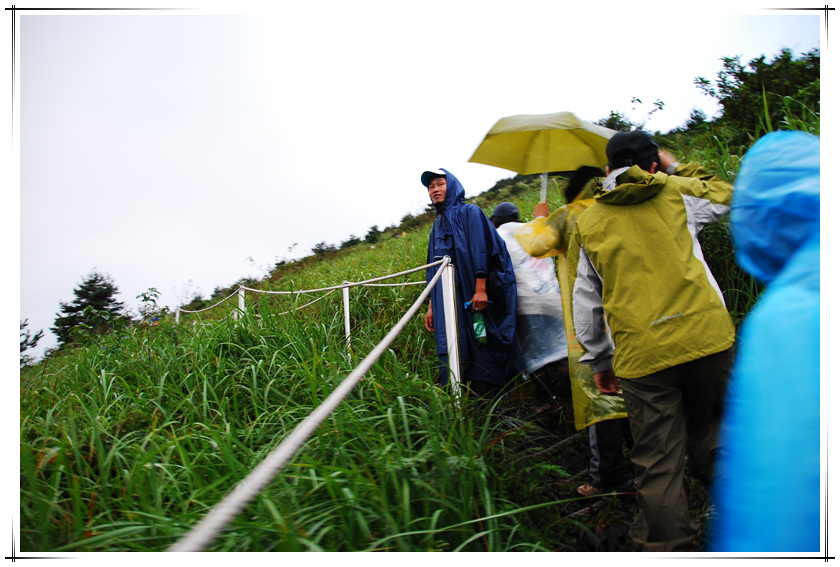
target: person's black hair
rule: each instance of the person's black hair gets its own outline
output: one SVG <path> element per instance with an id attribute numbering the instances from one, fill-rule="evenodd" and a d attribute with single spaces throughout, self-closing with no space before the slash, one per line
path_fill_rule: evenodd
<path id="1" fill-rule="evenodd" d="M 653 163 L 659 160 L 659 148 L 650 134 L 641 130 L 635 130 L 631 132 L 617 132 L 608 141 L 606 151 L 610 169 L 612 170 L 635 165 L 646 171 L 650 169 Z"/>
<path id="2" fill-rule="evenodd" d="M 638 157 L 634 150 L 624 150 L 616 153 L 610 165 L 611 169 L 618 169 L 622 167 L 629 167 L 637 164 L 643 171 L 648 171 L 654 162 L 658 161 L 658 155 L 649 155 L 646 157 Z"/>
<path id="3" fill-rule="evenodd" d="M 566 203 L 571 203 L 580 193 L 584 188 L 588 181 L 594 178 L 606 176 L 604 170 L 591 166 L 582 166 L 573 173 L 569 179 L 564 191 L 564 198 Z"/>

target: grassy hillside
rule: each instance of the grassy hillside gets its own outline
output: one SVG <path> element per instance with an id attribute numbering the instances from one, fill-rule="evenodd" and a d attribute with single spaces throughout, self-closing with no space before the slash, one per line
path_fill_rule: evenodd
<path id="1" fill-rule="evenodd" d="M 86 342 L 21 373 L 21 551 L 163 551 L 171 545 L 206 514 L 342 381 L 411 305 L 422 286 L 351 288 L 352 350 L 347 349 L 340 292 L 296 296 L 247 294 L 247 315 L 235 321 L 236 297 L 201 315 L 182 314 L 180 326 L 169 316 L 157 326 L 133 326 Z M 613 521 L 627 520 L 632 513 L 633 497 L 624 497 L 584 521 L 570 515 L 587 504 L 571 499 L 571 489 L 582 481 L 588 455 L 585 434 L 574 431 L 569 410 L 550 418 L 536 418 L 531 384 L 522 385 L 496 409 L 460 405 L 433 384 L 436 361 L 432 336 L 423 328 L 421 312 L 338 410 L 303 447 L 297 457 L 209 548 L 223 551 L 365 550 L 576 550 L 597 543 L 604 513 Z M 277 290 L 312 289 L 399 272 L 425 263 L 428 225 L 364 244 L 280 268 L 256 287 Z M 525 179 L 473 199 L 489 213 L 497 203 L 507 199 L 529 212 L 538 199 L 538 179 Z M 321 300 L 292 314 L 277 315 L 322 296 Z M 399 277 L 402 282 L 423 280 L 421 273 Z M 552 191 L 552 205 L 559 205 L 558 191 Z"/>
<path id="2" fill-rule="evenodd" d="M 347 350 L 340 291 L 293 313 L 278 316 L 325 294 L 289 296 L 247 294 L 247 314 L 235 319 L 236 297 L 203 314 L 164 317 L 158 326 L 137 325 L 88 338 L 20 372 L 20 548 L 24 552 L 163 551 L 176 542 L 239 482 L 341 382 L 388 331 L 421 292 L 422 286 L 352 288 L 351 294 L 352 341 Z M 216 551 L 391 550 L 418 551 L 476 551 L 629 549 L 621 530 L 636 511 L 632 495 L 585 502 L 571 497 L 573 487 L 586 481 L 587 436 L 574 430 L 568 409 L 549 417 L 535 415 L 532 385 L 522 383 L 496 408 L 456 402 L 432 383 L 436 374 L 433 336 L 424 330 L 421 312 L 327 422 L 306 442 L 296 457 L 208 549 Z M 430 215 L 406 218 L 375 242 L 343 247 L 278 267 L 266 280 L 247 282 L 250 288 L 290 291 L 325 287 L 402 271 L 424 264 Z M 725 122 L 693 125 L 657 138 L 682 161 L 697 160 L 732 182 L 745 148 L 730 149 Z M 703 248 L 737 322 L 745 316 L 761 288 L 736 267 L 726 221 L 704 231 Z M 501 201 L 515 202 L 527 220 L 539 196 L 539 180 L 533 176 L 506 179 L 473 200 L 488 214 Z M 785 115 L 783 126 L 819 133 L 819 109 Z M 700 521 L 706 494 L 689 478 L 692 507 Z M 550 208 L 561 206 L 562 177 L 549 181 Z M 397 279 L 404 283 L 424 279 L 421 273 Z M 235 290 L 235 284 L 207 304 Z"/>

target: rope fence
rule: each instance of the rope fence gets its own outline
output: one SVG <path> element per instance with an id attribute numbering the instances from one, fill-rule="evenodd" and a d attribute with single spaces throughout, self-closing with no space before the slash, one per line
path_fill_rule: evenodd
<path id="1" fill-rule="evenodd" d="M 310 302 L 290 310 L 278 313 L 274 313 L 266 315 L 268 317 L 272 317 L 286 315 L 305 308 L 319 302 L 328 297 L 337 290 L 331 290 L 322 296 Z M 263 318 L 263 315 L 255 315 L 255 317 Z"/>
<path id="2" fill-rule="evenodd" d="M 227 297 L 221 300 L 215 304 L 205 308 L 197 310 L 187 310 L 179 308 L 176 310 L 176 314 L 175 318 L 177 324 L 179 321 L 179 314 L 183 312 L 184 313 L 200 313 L 214 308 L 222 304 L 231 298 L 238 293 L 238 291 L 231 294 Z"/>
<path id="3" fill-rule="evenodd" d="M 407 270 L 358 282 L 344 282 L 341 285 L 307 290 L 291 291 L 258 290 L 241 286 L 240 288 L 248 291 L 269 294 L 288 294 L 311 293 L 336 290 L 344 288 L 370 284 L 374 282 L 382 281 L 418 272 L 437 265 L 441 264 L 442 260 Z M 415 283 L 419 284 L 425 284 L 425 281 Z M 395 285 L 405 285 L 403 284 L 392 284 Z"/>
<path id="4" fill-rule="evenodd" d="M 442 266 L 406 313 L 366 357 L 311 414 L 307 417 L 244 479 L 196 525 L 168 551 L 189 552 L 201 551 L 212 543 L 225 526 L 253 500 L 294 456 L 303 444 L 339 405 L 394 341 L 425 302 L 435 285 L 442 280 L 447 329 L 456 321 L 456 298 L 454 292 L 454 272 L 448 256 L 440 261 L 406 272 L 385 277 L 392 277 L 438 265 Z M 457 333 L 453 338 L 446 334 L 451 348 L 454 344 L 454 359 L 450 359 L 452 383 L 460 383 L 460 359 L 457 353 Z M 340 286 L 317 291 L 332 291 L 366 283 L 362 282 L 352 283 L 346 282 Z"/>
<path id="5" fill-rule="evenodd" d="M 408 285 L 425 285 L 426 281 L 420 281 L 416 282 L 410 282 L 390 284 L 359 284 L 366 287 L 400 287 Z"/>
<path id="6" fill-rule="evenodd" d="M 175 323 L 180 324 L 180 313 L 201 313 L 217 307 L 236 295 L 240 296 L 238 308 L 233 317 L 240 318 L 246 313 L 245 292 L 249 292 L 267 295 L 295 295 L 327 292 L 326 294 L 308 303 L 280 313 L 274 313 L 267 316 L 277 316 L 286 315 L 305 308 L 324 299 L 337 290 L 342 290 L 344 297 L 345 337 L 349 349 L 351 348 L 349 288 L 358 286 L 371 287 L 400 287 L 408 285 L 425 285 L 426 281 L 381 284 L 377 283 L 385 280 L 407 275 L 441 264 L 442 260 L 400 272 L 356 282 L 345 282 L 336 286 L 304 290 L 292 291 L 259 290 L 240 285 L 238 289 L 227 297 L 213 305 L 199 310 L 190 311 L 178 308 L 175 313 Z"/>

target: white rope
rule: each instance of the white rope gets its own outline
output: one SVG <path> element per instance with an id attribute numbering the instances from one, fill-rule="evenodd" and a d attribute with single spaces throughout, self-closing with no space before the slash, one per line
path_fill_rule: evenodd
<path id="1" fill-rule="evenodd" d="M 320 301 L 324 299 L 337 290 L 332 290 L 324 295 L 310 302 L 288 311 L 277 313 L 272 313 L 266 316 L 279 316 L 289 314 L 302 309 Z"/>
<path id="2" fill-rule="evenodd" d="M 360 286 L 365 286 L 374 287 L 378 286 L 385 287 L 395 287 L 407 285 L 422 285 L 426 282 L 410 282 L 394 284 L 377 284 L 371 283 L 417 272 L 443 263 L 443 259 L 435 262 L 404 271 L 359 282 L 345 282 L 341 285 L 337 286 L 307 290 L 289 291 L 280 291 L 260 290 L 242 286 L 230 295 L 211 306 L 198 310 L 194 310 L 177 309 L 182 313 L 186 313 L 195 314 L 210 310 L 220 305 L 239 293 L 240 289 L 257 293 L 268 294 L 288 295 L 306 293 L 311 293 L 327 291 L 333 291 L 347 287 Z M 326 295 L 314 301 L 290 311 L 276 314 L 278 315 L 284 315 L 298 310 L 308 306 L 326 297 Z"/>
<path id="3" fill-rule="evenodd" d="M 179 308 L 179 311 L 183 313 L 198 313 L 212 309 L 220 305 L 238 293 L 238 290 L 227 297 L 223 299 L 214 305 L 198 310 L 194 311 L 186 310 Z"/>
<path id="4" fill-rule="evenodd" d="M 359 282 L 346 282 L 336 286 L 315 289 L 294 291 L 281 291 L 259 290 L 246 287 L 243 286 L 245 290 L 258 293 L 271 294 L 280 294 L 287 295 L 305 293 L 310 293 L 336 290 L 354 286 L 365 285 L 376 282 L 417 272 L 443 263 L 443 259 L 435 262 L 397 273 L 370 279 Z M 421 284 L 426 282 L 417 282 Z M 407 285 L 405 284 L 396 284 L 399 285 Z"/>
<path id="5" fill-rule="evenodd" d="M 177 552 L 192 551 L 200 551 L 210 544 L 226 525 L 269 484 L 274 477 L 289 461 L 308 438 L 338 406 L 385 351 L 417 312 L 445 271 L 441 268 L 411 307 L 385 337 L 332 393 L 327 399 L 306 418 L 242 481 L 189 532 L 169 550 Z M 440 262 L 444 268 L 450 262 L 447 256 Z"/>
<path id="6" fill-rule="evenodd" d="M 410 285 L 424 285 L 427 283 L 424 281 L 419 281 L 415 282 L 396 283 L 390 284 L 359 284 L 365 287 L 400 287 Z"/>

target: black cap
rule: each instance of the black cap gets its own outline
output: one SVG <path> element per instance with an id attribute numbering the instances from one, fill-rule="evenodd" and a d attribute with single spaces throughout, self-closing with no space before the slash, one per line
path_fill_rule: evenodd
<path id="1" fill-rule="evenodd" d="M 627 166 L 638 165 L 643 169 L 647 170 L 654 161 L 658 161 L 658 146 L 649 134 L 640 130 L 629 132 L 617 132 L 610 139 L 606 147 L 606 151 L 610 168 L 615 169 Z"/>

